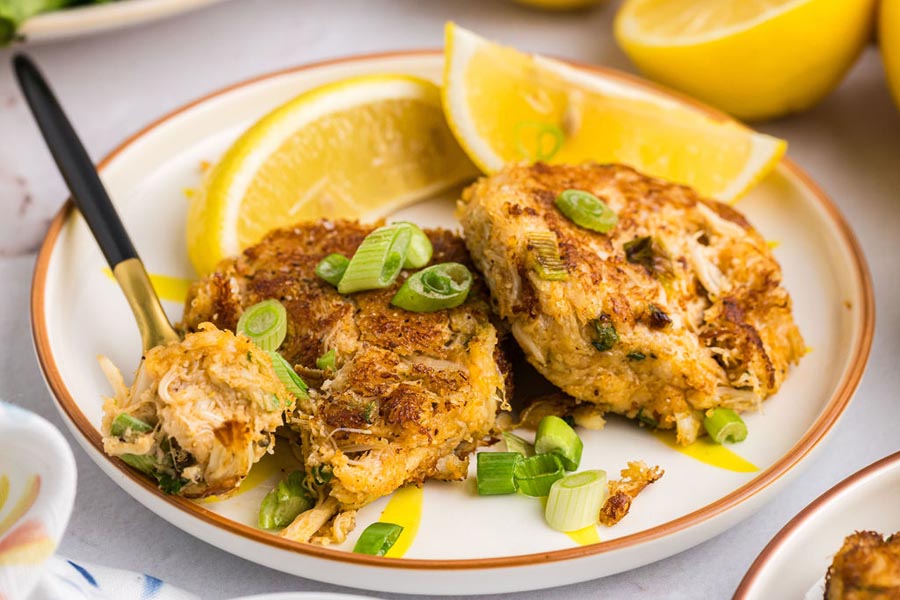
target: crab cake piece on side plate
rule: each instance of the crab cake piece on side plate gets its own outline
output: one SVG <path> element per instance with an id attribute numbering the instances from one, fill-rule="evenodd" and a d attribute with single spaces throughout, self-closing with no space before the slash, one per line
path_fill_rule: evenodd
<path id="1" fill-rule="evenodd" d="M 468 248 L 489 286 L 497 313 L 510 322 L 512 333 L 531 363 L 549 380 L 580 403 L 592 403 L 598 411 L 617 413 L 677 431 L 678 442 L 686 445 L 698 437 L 705 409 L 727 407 L 743 411 L 757 408 L 761 401 L 778 390 L 790 364 L 798 361 L 806 347 L 792 317 L 790 296 L 781 285 L 781 270 L 765 240 L 740 213 L 725 204 L 701 198 L 689 188 L 642 175 L 629 167 L 618 165 L 537 165 L 513 166 L 475 183 L 465 191 L 459 209 Z M 618 224 L 606 234 L 577 226 L 554 205 L 559 194 L 569 189 L 587 191 L 606 203 L 618 216 Z M 558 244 L 558 271 L 551 280 L 534 265 L 538 241 L 549 237 Z"/>
<path id="2" fill-rule="evenodd" d="M 336 512 L 356 509 L 404 485 L 429 479 L 464 479 L 468 472 L 468 455 L 494 431 L 496 413 L 506 404 L 506 369 L 491 316 L 485 288 L 477 274 L 467 300 L 458 307 L 429 313 L 411 312 L 391 306 L 390 300 L 410 272 L 405 270 L 390 288 L 343 295 L 314 273 L 316 265 L 329 254 L 338 253 L 350 257 L 374 226 L 345 221 L 321 221 L 275 231 L 235 259 L 223 261 L 214 273 L 190 289 L 183 325 L 190 331 L 206 320 L 232 330 L 244 309 L 264 299 L 276 298 L 287 308 L 288 334 L 279 351 L 311 385 L 309 401 L 300 400 L 290 423 L 299 436 L 308 474 L 329 472 L 331 479 L 321 490 L 323 501 L 315 524 L 321 524 Z M 434 247 L 433 264 L 450 261 L 471 265 L 463 241 L 451 232 L 430 229 L 427 233 Z M 334 350 L 334 368 L 317 370 L 317 359 Z M 296 539 L 308 537 L 316 528 L 295 526 L 290 535 Z"/>

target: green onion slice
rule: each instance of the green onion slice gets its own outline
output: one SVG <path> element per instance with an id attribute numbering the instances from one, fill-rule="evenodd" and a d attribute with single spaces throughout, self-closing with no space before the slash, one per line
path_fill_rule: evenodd
<path id="1" fill-rule="evenodd" d="M 350 260 L 341 254 L 333 253 L 321 260 L 317 265 L 315 269 L 315 274 L 325 281 L 334 286 L 338 286 L 346 270 Z"/>
<path id="2" fill-rule="evenodd" d="M 515 128 L 515 137 L 517 149 L 522 158 L 534 161 L 546 161 L 552 159 L 564 144 L 565 135 L 561 128 L 556 125 L 537 121 L 526 121 L 518 122 Z"/>
<path id="3" fill-rule="evenodd" d="M 309 398 L 308 391 L 308 387 L 303 380 L 295 371 L 291 365 L 277 352 L 272 351 L 268 353 L 271 358 L 275 372 L 279 379 L 285 386 L 289 392 L 299 399 L 305 399 Z"/>
<path id="4" fill-rule="evenodd" d="M 608 495 L 607 479 L 606 472 L 601 470 L 589 470 L 570 475 L 556 481 L 551 487 L 547 501 L 545 515 L 548 524 L 557 531 L 570 532 L 585 528 L 597 522 L 600 510 Z"/>
<path id="5" fill-rule="evenodd" d="M 118 437 L 124 435 L 130 430 L 136 433 L 144 433 L 152 431 L 153 427 L 145 422 L 126 413 L 120 413 L 113 421 L 110 431 L 111 435 Z"/>
<path id="6" fill-rule="evenodd" d="M 323 370 L 334 370 L 336 366 L 336 350 L 333 348 L 327 352 L 323 355 L 317 358 L 316 363 L 317 368 Z"/>
<path id="7" fill-rule="evenodd" d="M 127 464 L 149 475 L 154 475 L 156 471 L 158 464 L 155 458 L 150 455 L 139 455 L 127 453 L 120 455 L 120 458 Z"/>
<path id="8" fill-rule="evenodd" d="M 601 200 L 589 192 L 573 189 L 568 189 L 559 194 L 555 200 L 555 205 L 565 216 L 578 225 L 584 228 L 606 234 L 617 226 L 618 218 L 615 212 Z"/>
<path id="9" fill-rule="evenodd" d="M 510 452 L 515 452 L 520 454 L 524 457 L 529 457 L 534 455 L 535 453 L 534 445 L 530 443 L 526 440 L 510 432 L 502 432 L 502 436 L 506 444 L 507 450 Z"/>
<path id="10" fill-rule="evenodd" d="M 310 492 L 305 485 L 305 473 L 301 471 L 294 471 L 277 484 L 275 488 L 266 495 L 260 507 L 258 518 L 258 526 L 265 529 L 273 529 L 282 528 L 290 524 L 298 515 L 314 506 L 315 501 Z"/>
<path id="11" fill-rule="evenodd" d="M 354 547 L 354 552 L 359 553 L 377 556 L 384 556 L 396 542 L 403 530 L 402 526 L 396 524 L 384 522 L 376 522 L 368 526 L 361 534 Z"/>
<path id="12" fill-rule="evenodd" d="M 514 477 L 519 490 L 525 495 L 537 497 L 544 497 L 549 494 L 552 484 L 565 476 L 565 470 L 559 457 L 554 454 L 539 454 L 519 461 L 515 466 Z"/>
<path id="13" fill-rule="evenodd" d="M 746 425 L 741 418 L 734 410 L 727 408 L 715 408 L 707 413 L 704 419 L 703 423 L 706 430 L 710 436 L 716 443 L 721 444 L 725 442 L 740 442 L 746 439 L 748 432 Z"/>
<path id="14" fill-rule="evenodd" d="M 464 302 L 470 290 L 473 280 L 472 274 L 464 265 L 450 262 L 434 265 L 412 275 L 407 279 L 391 300 L 392 305 L 414 312 L 432 312 L 458 306 Z"/>
<path id="15" fill-rule="evenodd" d="M 333 479 L 333 471 L 331 467 L 326 465 L 320 465 L 312 468 L 311 472 L 314 482 L 318 485 L 325 485 Z"/>
<path id="16" fill-rule="evenodd" d="M 409 269 L 415 269 L 422 268 L 430 262 L 433 254 L 433 247 L 431 241 L 421 228 L 410 222 L 398 222 L 393 225 L 409 228 L 411 236 L 405 262 L 402 268 Z"/>
<path id="17" fill-rule="evenodd" d="M 514 476 L 514 471 L 517 464 L 523 457 L 517 452 L 482 452 L 477 454 L 477 487 L 479 495 L 492 495 L 513 494 L 518 490 Z"/>
<path id="18" fill-rule="evenodd" d="M 237 323 L 237 333 L 244 334 L 263 350 L 270 351 L 277 350 L 285 339 L 287 331 L 287 316 L 285 307 L 277 300 L 269 299 L 256 304 L 246 309 Z"/>
<path id="19" fill-rule="evenodd" d="M 347 294 L 359 291 L 385 288 L 392 284 L 402 269 L 406 259 L 412 235 L 411 228 L 404 224 L 380 227 L 367 235 L 351 259 L 337 287 L 340 294 Z"/>
<path id="20" fill-rule="evenodd" d="M 552 453 L 558 456 L 566 470 L 573 471 L 577 469 L 581 459 L 583 448 L 583 444 L 574 429 L 561 418 L 551 415 L 543 418 L 538 426 L 535 441 L 535 450 L 538 455 Z"/>
<path id="21" fill-rule="evenodd" d="M 526 266 L 537 273 L 538 277 L 545 280 L 565 280 L 568 276 L 567 268 L 561 257 L 556 234 L 551 231 L 528 232 L 526 239 Z"/>

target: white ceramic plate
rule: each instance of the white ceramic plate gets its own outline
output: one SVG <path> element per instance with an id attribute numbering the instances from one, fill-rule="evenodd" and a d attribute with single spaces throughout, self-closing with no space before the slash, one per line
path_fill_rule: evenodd
<path id="1" fill-rule="evenodd" d="M 780 530 L 751 566 L 734 597 L 741 600 L 759 600 L 773 598 L 787 598 L 822 597 L 823 587 L 816 595 L 807 593 L 824 583 L 823 579 L 835 553 L 841 548 L 844 538 L 857 531 L 872 530 L 888 536 L 900 531 L 900 453 L 896 453 L 868 466 L 847 478 L 816 499 Z"/>
<path id="2" fill-rule="evenodd" d="M 195 9 L 224 0 L 122 0 L 106 4 L 88 5 L 41 14 L 27 20 L 17 32 L 27 42 L 48 41 L 86 35 L 143 23 Z"/>
<path id="3" fill-rule="evenodd" d="M 729 454 L 725 466 L 745 465 L 745 472 L 712 466 L 673 449 L 646 430 L 614 418 L 603 432 L 584 432 L 584 465 L 617 473 L 628 460 L 640 459 L 663 466 L 667 475 L 639 498 L 628 517 L 615 527 L 598 531 L 602 543 L 584 545 L 545 526 L 539 502 L 522 497 L 477 498 L 471 482 L 425 484 L 419 531 L 404 558 L 377 558 L 350 553 L 356 534 L 342 546 L 325 548 L 289 542 L 252 527 L 265 485 L 221 503 L 200 504 L 162 494 L 140 476 L 102 454 L 100 441 L 101 397 L 109 389 L 93 357 L 103 352 L 126 371 L 138 366 L 140 341 L 124 297 L 103 271 L 103 259 L 81 218 L 67 209 L 57 217 L 42 248 L 35 272 L 32 306 L 36 346 L 46 378 L 73 433 L 99 466 L 140 502 L 176 526 L 230 552 L 277 569 L 325 581 L 382 591 L 443 594 L 504 592 L 554 586 L 600 577 L 654 561 L 710 538 L 751 513 L 782 486 L 823 439 L 846 406 L 863 371 L 872 337 L 873 319 L 872 289 L 862 255 L 844 220 L 822 192 L 793 163 L 785 162 L 739 205 L 766 236 L 781 243 L 775 251 L 784 268 L 784 280 L 795 301 L 795 315 L 812 351 L 794 370 L 778 395 L 765 403 L 763 413 L 747 416 L 750 438 L 732 450 L 751 466 Z M 406 72 L 438 80 L 443 60 L 438 53 L 400 53 L 337 61 L 282 72 L 229 88 L 173 113 L 132 138 L 102 163 L 102 176 L 150 272 L 185 278 L 193 277 L 183 238 L 186 205 L 182 190 L 198 185 L 200 161 L 214 160 L 243 129 L 267 111 L 304 90 L 346 76 L 378 72 Z M 455 226 L 450 197 L 422 203 L 404 211 L 405 216 L 425 225 Z M 661 94 L 656 88 L 612 71 L 596 71 L 611 84 Z M 388 502 L 387 497 L 359 511 L 357 532 L 377 519 Z M 180 303 L 165 303 L 172 320 L 181 316 Z"/>

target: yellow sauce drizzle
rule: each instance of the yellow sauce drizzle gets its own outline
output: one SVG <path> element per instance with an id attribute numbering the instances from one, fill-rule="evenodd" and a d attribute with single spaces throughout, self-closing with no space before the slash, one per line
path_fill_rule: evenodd
<path id="1" fill-rule="evenodd" d="M 181 303 L 185 301 L 189 288 L 193 282 L 187 279 L 164 275 L 152 274 L 148 275 L 157 294 L 161 299 Z M 104 268 L 103 271 L 106 276 L 115 281 L 112 271 L 108 268 Z"/>
<path id="2" fill-rule="evenodd" d="M 10 485 L 8 477 L 4 474 L 5 475 L 0 475 L 0 510 L 2 510 L 8 498 Z"/>
<path id="3" fill-rule="evenodd" d="M 777 248 L 782 244 L 779 240 L 768 240 L 767 243 L 768 247 L 773 250 Z"/>
<path id="4" fill-rule="evenodd" d="M 717 444 L 707 437 L 703 437 L 688 446 L 683 446 L 676 443 L 674 432 L 656 431 L 652 434 L 659 440 L 671 448 L 683 454 L 701 462 L 715 467 L 736 472 L 746 473 L 759 471 L 758 467 L 738 455 L 723 445 Z"/>
<path id="5" fill-rule="evenodd" d="M 242 494 L 255 488 L 277 475 L 279 479 L 286 476 L 294 470 L 303 470 L 302 466 L 290 452 L 277 452 L 273 455 L 266 454 L 253 466 L 247 476 L 240 484 L 235 492 L 224 497 L 218 496 L 209 496 L 200 501 L 204 503 L 213 503 L 229 499 Z"/>
<path id="6" fill-rule="evenodd" d="M 384 556 L 396 558 L 403 557 L 413 543 L 418 530 L 421 518 L 423 498 L 423 490 L 416 486 L 409 486 L 398 490 L 394 493 L 380 517 L 381 522 L 393 523 L 402 526 L 403 530 L 396 542 L 387 552 Z"/>
<path id="7" fill-rule="evenodd" d="M 578 544 L 582 546 L 594 544 L 601 542 L 597 526 L 595 525 L 591 525 L 580 530 L 565 533 L 566 535 Z"/>

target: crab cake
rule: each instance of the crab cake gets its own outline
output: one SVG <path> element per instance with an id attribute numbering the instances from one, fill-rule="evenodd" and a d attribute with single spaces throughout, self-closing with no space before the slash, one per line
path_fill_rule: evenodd
<path id="1" fill-rule="evenodd" d="M 900 534 L 895 534 L 886 540 L 880 533 L 869 531 L 860 531 L 846 537 L 827 572 L 825 600 L 884 600 L 900 598 Z"/>
<path id="2" fill-rule="evenodd" d="M 704 411 L 718 406 L 748 411 L 779 389 L 790 364 L 798 362 L 806 347 L 792 317 L 790 296 L 781 285 L 781 270 L 765 240 L 739 212 L 724 204 L 698 197 L 690 188 L 645 176 L 627 166 L 587 164 L 575 166 L 538 164 L 512 167 L 475 183 L 465 191 L 459 209 L 468 249 L 490 288 L 496 312 L 510 323 L 512 333 L 531 363 L 550 381 L 583 405 L 590 402 L 598 411 L 618 413 L 666 429 L 676 428 L 679 442 L 686 445 L 698 437 Z M 555 207 L 556 196 L 567 189 L 586 190 L 602 200 L 618 214 L 618 224 L 606 235 L 577 226 Z M 558 246 L 559 279 L 545 279 L 535 267 L 539 243 L 546 245 L 547 234 Z"/>
<path id="3" fill-rule="evenodd" d="M 313 273 L 318 262 L 333 252 L 350 257 L 374 227 L 346 221 L 321 221 L 275 231 L 235 259 L 223 261 L 212 275 L 192 287 L 186 306 L 184 325 L 190 331 L 205 321 L 233 330 L 244 308 L 271 297 L 280 300 L 288 312 L 288 334 L 279 351 L 305 377 L 312 387 L 309 401 L 299 400 L 292 426 L 299 434 L 308 473 L 330 471 L 333 476 L 326 491 L 333 511 L 357 508 L 410 483 L 419 483 L 428 478 L 464 479 L 468 471 L 468 455 L 494 430 L 495 416 L 506 399 L 505 370 L 484 287 L 477 276 L 467 300 L 461 306 L 430 313 L 410 312 L 391 306 L 390 300 L 409 272 L 405 272 L 387 289 L 343 295 Z M 462 239 L 448 231 L 426 231 L 435 249 L 431 264 L 451 261 L 471 265 Z M 316 359 L 334 350 L 335 368 L 324 371 L 316 369 Z"/>

